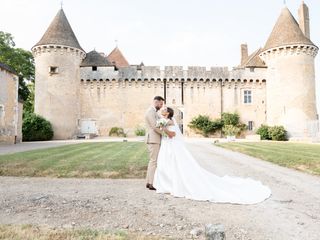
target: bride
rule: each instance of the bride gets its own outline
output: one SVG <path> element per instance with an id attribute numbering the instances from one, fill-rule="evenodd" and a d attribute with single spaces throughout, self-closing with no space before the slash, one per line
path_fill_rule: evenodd
<path id="1" fill-rule="evenodd" d="M 154 185 L 157 193 L 168 193 L 176 197 L 184 197 L 189 199 L 222 203 L 252 204 L 264 201 L 271 195 L 271 190 L 260 182 L 249 178 L 232 177 L 228 176 L 221 177 L 217 176 L 201 167 L 191 154 L 184 143 L 183 136 L 173 116 L 175 111 L 168 107 L 161 112 L 164 118 L 166 123 L 164 127 L 168 130 L 176 133 L 175 137 L 171 138 L 163 136 L 161 141 L 161 145 L 157 161 L 157 167 L 154 178 Z"/>

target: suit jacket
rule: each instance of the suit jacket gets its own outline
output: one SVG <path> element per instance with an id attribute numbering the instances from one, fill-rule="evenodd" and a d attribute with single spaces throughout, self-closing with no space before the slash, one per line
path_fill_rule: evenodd
<path id="1" fill-rule="evenodd" d="M 162 131 L 158 128 L 156 126 L 157 120 L 160 118 L 156 111 L 154 107 L 150 107 L 147 111 L 145 115 L 146 129 L 147 130 L 146 139 L 145 139 L 147 144 L 150 143 L 156 144 L 160 144 L 161 142 Z"/>

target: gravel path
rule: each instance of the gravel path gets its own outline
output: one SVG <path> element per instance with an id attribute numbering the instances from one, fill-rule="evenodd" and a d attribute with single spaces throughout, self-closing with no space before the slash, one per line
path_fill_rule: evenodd
<path id="1" fill-rule="evenodd" d="M 168 195 L 159 195 L 152 191 L 147 191 L 144 185 L 144 180 L 83 179 L 18 178 L 14 177 L 0 177 L 0 224 L 44 224 L 54 227 L 89 227 L 101 229 L 125 229 L 166 236 L 171 236 L 178 239 L 189 239 L 191 230 L 204 227 L 208 223 L 222 223 L 225 227 L 228 240 L 238 239 L 267 240 L 288 240 L 299 239 L 320 240 L 320 178 L 274 165 L 242 154 L 216 147 L 207 142 L 189 141 L 190 150 L 203 167 L 221 176 L 225 174 L 245 177 L 249 176 L 261 181 L 272 189 L 273 196 L 261 204 L 251 205 L 217 204 L 206 202 L 199 202 L 172 197 Z M 204 239 L 202 234 L 198 239 Z"/>

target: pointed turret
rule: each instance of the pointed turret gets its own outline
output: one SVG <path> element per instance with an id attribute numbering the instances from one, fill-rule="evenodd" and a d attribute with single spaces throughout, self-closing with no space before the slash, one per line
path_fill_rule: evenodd
<path id="1" fill-rule="evenodd" d="M 288 45 L 301 44 L 310 45 L 314 45 L 311 40 L 306 37 L 301 30 L 298 23 L 297 22 L 287 7 L 284 7 L 275 25 L 269 38 L 268 39 L 266 44 L 263 50 L 265 50 L 277 47 Z"/>
<path id="2" fill-rule="evenodd" d="M 118 68 L 121 67 L 126 67 L 130 66 L 128 62 L 118 47 L 117 47 L 108 55 L 107 59 Z"/>
<path id="3" fill-rule="evenodd" d="M 75 123 L 80 119 L 80 109 L 78 100 L 80 92 L 80 74 L 79 67 L 86 55 L 84 51 L 81 47 L 65 15 L 64 11 L 61 8 L 41 39 L 32 49 L 35 62 L 35 113 L 40 115 L 50 121 L 53 127 L 54 133 L 53 139 L 69 139 L 73 138 L 79 133 L 79 129 Z"/>
<path id="4" fill-rule="evenodd" d="M 53 20 L 45 33 L 41 39 L 35 46 L 54 44 L 56 45 L 60 45 L 77 48 L 83 51 L 71 27 L 63 10 L 61 8 Z"/>
<path id="5" fill-rule="evenodd" d="M 280 125 L 284 126 L 288 133 L 288 137 L 292 139 L 308 139 L 311 137 L 309 129 L 309 124 L 317 119 L 317 114 L 315 90 L 315 67 L 314 60 L 319 48 L 314 45 L 310 39 L 304 35 L 299 25 L 286 6 L 282 11 L 264 48 L 259 55 L 267 66 L 266 103 L 267 116 L 266 123 L 271 126 Z"/>

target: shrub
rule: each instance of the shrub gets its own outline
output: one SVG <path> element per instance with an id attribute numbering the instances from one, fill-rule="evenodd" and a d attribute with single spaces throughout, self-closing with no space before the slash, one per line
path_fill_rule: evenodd
<path id="1" fill-rule="evenodd" d="M 287 132 L 283 126 L 275 126 L 271 127 L 266 125 L 261 125 L 257 131 L 256 133 L 260 135 L 262 140 L 269 140 L 282 141 L 286 141 L 287 139 Z"/>
<path id="2" fill-rule="evenodd" d="M 22 127 L 23 141 L 43 141 L 50 140 L 52 139 L 54 134 L 51 123 L 42 117 L 33 113 L 29 113 L 24 116 Z"/>
<path id="3" fill-rule="evenodd" d="M 146 135 L 146 131 L 145 128 L 138 126 L 135 130 L 135 135 L 138 136 L 145 136 Z"/>
<path id="4" fill-rule="evenodd" d="M 226 125 L 224 126 L 223 126 L 222 130 L 225 135 L 228 136 L 234 136 L 238 135 L 241 131 L 240 127 L 239 127 L 232 125 Z"/>
<path id="5" fill-rule="evenodd" d="M 261 140 L 271 140 L 271 138 L 269 132 L 270 127 L 266 125 L 262 125 L 257 129 L 256 133 L 260 135 L 261 136 Z"/>
<path id="6" fill-rule="evenodd" d="M 126 137 L 126 133 L 124 132 L 123 128 L 119 127 L 112 127 L 109 132 L 109 136 L 125 137 Z"/>
<path id="7" fill-rule="evenodd" d="M 238 113 L 229 113 L 226 112 L 222 113 L 222 120 L 224 125 L 231 125 L 236 126 L 240 124 L 240 118 Z"/>
<path id="8" fill-rule="evenodd" d="M 198 130 L 203 136 L 207 137 L 210 135 L 208 134 L 213 134 L 218 130 L 222 128 L 222 123 L 220 119 L 213 121 L 206 115 L 200 115 L 198 116 L 193 118 L 189 125 L 190 128 Z"/>
<path id="9" fill-rule="evenodd" d="M 271 137 L 272 140 L 279 141 L 286 141 L 287 139 L 287 132 L 284 128 L 283 126 L 272 126 L 274 127 L 270 127 L 268 132 L 270 137 Z"/>

